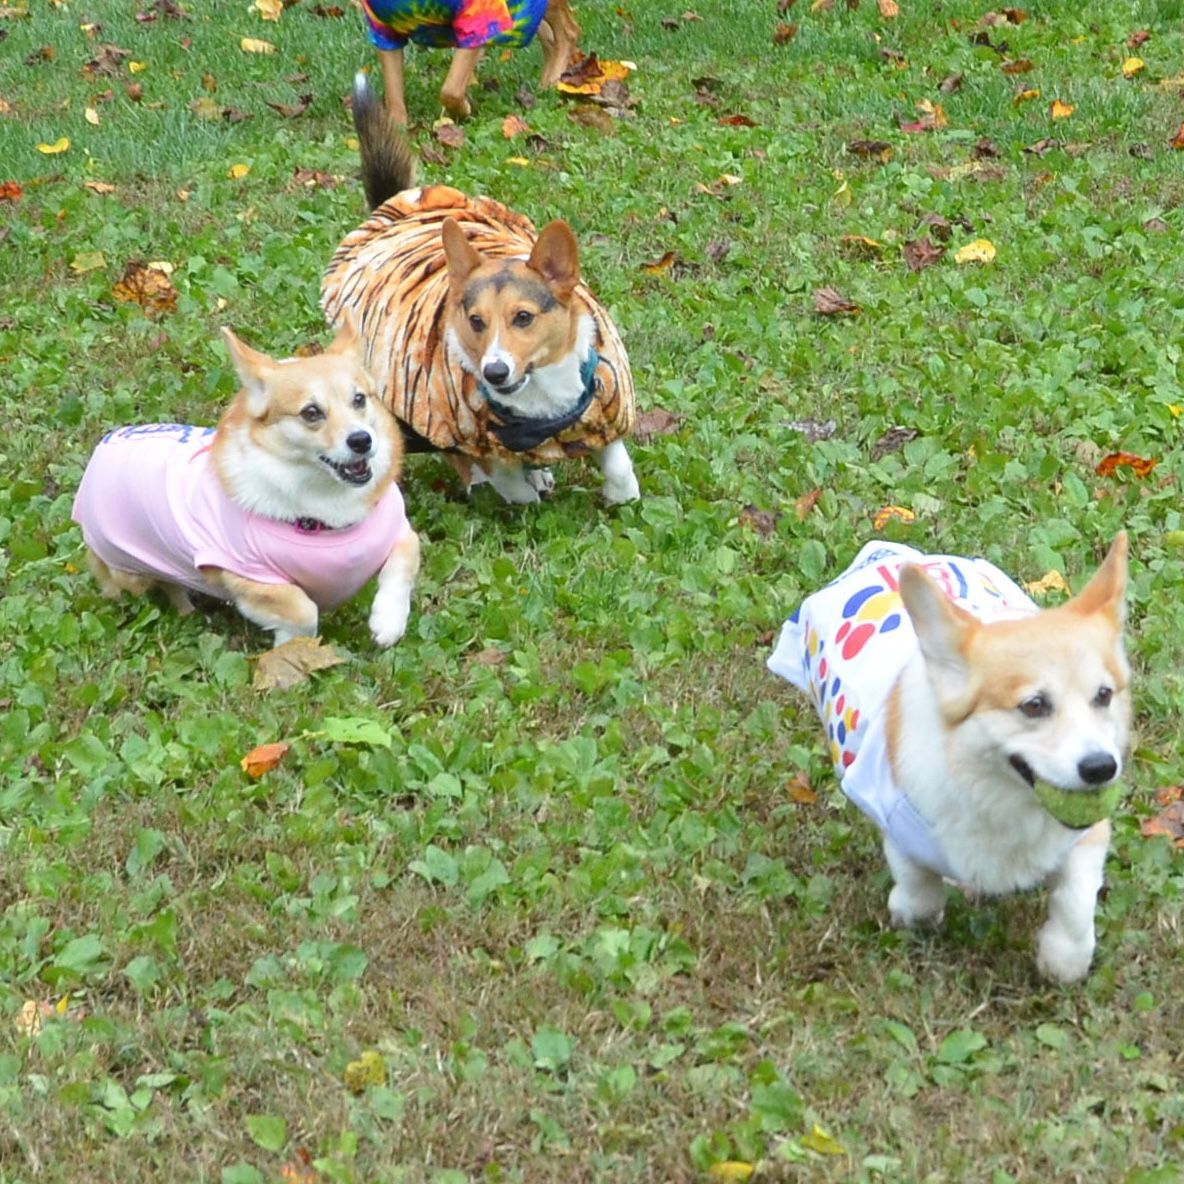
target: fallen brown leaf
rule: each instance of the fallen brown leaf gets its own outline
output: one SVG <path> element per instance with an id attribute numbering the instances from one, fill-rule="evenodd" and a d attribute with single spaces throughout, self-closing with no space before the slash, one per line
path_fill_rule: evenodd
<path id="1" fill-rule="evenodd" d="M 951 235 L 951 222 L 943 216 L 935 212 L 929 212 L 922 217 L 918 225 L 928 226 L 930 235 L 939 242 L 947 242 Z"/>
<path id="2" fill-rule="evenodd" d="M 1170 797 L 1170 792 L 1180 787 L 1169 787 L 1168 798 L 1160 812 L 1152 818 L 1144 819 L 1141 825 L 1141 832 L 1144 837 L 1167 837 L 1177 849 L 1184 849 L 1184 801 Z M 1162 790 L 1157 792 L 1157 801 L 1161 801 L 1159 796 Z"/>
<path id="3" fill-rule="evenodd" d="M 893 426 L 886 430 L 873 445 L 870 451 L 870 457 L 872 461 L 876 461 L 903 448 L 905 444 L 916 438 L 918 434 L 918 430 L 899 426 Z"/>
<path id="4" fill-rule="evenodd" d="M 633 436 L 643 443 L 658 435 L 668 435 L 676 433 L 681 425 L 682 417 L 659 407 L 639 413 L 634 422 Z"/>
<path id="5" fill-rule="evenodd" d="M 506 651 L 493 647 L 487 647 L 468 657 L 470 664 L 488 667 L 495 667 L 504 664 L 509 656 Z"/>
<path id="6" fill-rule="evenodd" d="M 465 130 L 457 124 L 450 121 L 438 124 L 435 128 L 435 137 L 438 142 L 453 149 L 460 148 L 465 142 Z"/>
<path id="7" fill-rule="evenodd" d="M 731 115 L 719 117 L 717 121 L 720 125 L 730 126 L 755 127 L 759 125 L 747 115 L 740 113 L 736 113 Z"/>
<path id="8" fill-rule="evenodd" d="M 848 234 L 841 237 L 839 243 L 840 250 L 843 254 L 854 258 L 865 259 L 871 259 L 878 258 L 883 252 L 883 244 L 867 236 Z"/>
<path id="9" fill-rule="evenodd" d="M 1061 141 L 1050 138 L 1043 138 L 1029 146 L 1025 147 L 1022 151 L 1025 153 L 1041 156 L 1050 151 L 1061 147 Z"/>
<path id="10" fill-rule="evenodd" d="M 8 181 L 0 182 L 0 201 L 19 201 L 23 194 L 23 190 L 20 184 L 12 179 Z"/>
<path id="11" fill-rule="evenodd" d="M 846 147 L 848 152 L 861 158 L 878 160 L 881 164 L 886 164 L 891 159 L 893 152 L 892 146 L 886 142 L 870 140 L 858 140 L 847 143 Z"/>
<path id="12" fill-rule="evenodd" d="M 1004 62 L 1001 66 L 1002 72 L 1007 75 L 1017 75 L 1030 72 L 1034 68 L 1032 61 L 1025 59 L 1019 59 Z"/>
<path id="13" fill-rule="evenodd" d="M 613 116 L 601 107 L 589 104 L 580 104 L 570 109 L 568 113 L 569 120 L 582 126 L 588 127 L 607 135 L 616 135 L 616 123 Z"/>
<path id="14" fill-rule="evenodd" d="M 1136 49 L 1150 39 L 1151 35 L 1148 30 L 1137 30 L 1128 37 L 1126 44 L 1131 50 Z"/>
<path id="15" fill-rule="evenodd" d="M 919 272 L 937 262 L 945 254 L 945 248 L 937 245 L 927 236 L 905 243 L 903 249 L 903 257 L 909 269 L 914 272 Z"/>
<path id="16" fill-rule="evenodd" d="M 1184 149 L 1184 122 L 1182 122 L 1175 134 L 1169 142 L 1170 147 L 1176 150 Z"/>
<path id="17" fill-rule="evenodd" d="M 113 295 L 119 302 L 138 303 L 149 315 L 161 315 L 174 310 L 178 294 L 164 271 L 150 264 L 137 261 L 128 262 L 121 278 L 113 287 Z"/>
<path id="18" fill-rule="evenodd" d="M 794 507 L 799 522 L 804 522 L 814 508 L 822 492 L 819 486 L 795 498 Z"/>
<path id="19" fill-rule="evenodd" d="M 760 509 L 753 505 L 747 505 L 740 512 L 739 521 L 762 537 L 770 537 L 774 532 L 778 521 L 781 516 L 779 512 Z"/>
<path id="20" fill-rule="evenodd" d="M 858 314 L 861 310 L 860 306 L 849 300 L 840 293 L 834 287 L 828 286 L 814 290 L 813 294 L 814 309 L 816 313 L 826 316 Z"/>
<path id="21" fill-rule="evenodd" d="M 786 426 L 791 430 L 801 434 L 808 443 L 814 443 L 831 438 L 837 429 L 837 422 L 834 418 L 823 421 L 807 418 L 787 422 Z"/>
<path id="22" fill-rule="evenodd" d="M 524 119 L 515 114 L 510 114 L 502 120 L 502 134 L 505 139 L 509 140 L 520 134 L 529 134 L 531 129 Z"/>
<path id="23" fill-rule="evenodd" d="M 938 91 L 944 94 L 950 94 L 960 89 L 963 84 L 964 78 L 963 74 L 949 75 L 938 85 Z"/>
<path id="24" fill-rule="evenodd" d="M 679 259 L 674 251 L 667 251 L 658 260 L 641 264 L 641 270 L 649 274 L 662 274 L 671 270 Z"/>
<path id="25" fill-rule="evenodd" d="M 1096 475 L 1105 477 L 1111 475 L 1119 468 L 1130 468 L 1137 478 L 1146 478 L 1155 468 L 1159 462 L 1159 458 L 1144 458 L 1128 452 L 1115 452 L 1104 457 L 1098 463 L 1095 469 Z"/>
<path id="26" fill-rule="evenodd" d="M 792 40 L 798 32 L 799 26 L 797 22 L 779 22 L 775 25 L 772 37 L 773 45 L 782 45 Z"/>
<path id="27" fill-rule="evenodd" d="M 313 101 L 314 96 L 309 92 L 300 96 L 295 104 L 286 104 L 267 101 L 267 105 L 285 118 L 297 118 L 306 112 Z"/>
<path id="28" fill-rule="evenodd" d="M 336 187 L 340 183 L 339 179 L 322 171 L 298 167 L 294 169 L 293 179 L 296 184 L 305 188 L 313 188 L 324 189 Z"/>
<path id="29" fill-rule="evenodd" d="M 252 683 L 254 689 L 260 691 L 285 690 L 304 681 L 310 673 L 342 664 L 345 660 L 336 653 L 332 646 L 321 643 L 318 638 L 296 637 L 262 655 L 257 662 Z"/>
<path id="30" fill-rule="evenodd" d="M 790 800 L 796 804 L 803 805 L 812 805 L 816 803 L 817 797 L 816 791 L 812 788 L 808 775 L 803 771 L 799 771 L 788 781 L 787 792 Z"/>
<path id="31" fill-rule="evenodd" d="M 991 140 L 984 137 L 979 139 L 973 147 L 971 152 L 972 158 L 977 160 L 993 158 L 998 158 L 1001 154 L 999 149 Z"/>

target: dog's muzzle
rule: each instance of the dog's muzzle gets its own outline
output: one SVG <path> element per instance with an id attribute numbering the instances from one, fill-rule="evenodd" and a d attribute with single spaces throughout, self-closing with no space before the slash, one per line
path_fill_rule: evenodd
<path id="1" fill-rule="evenodd" d="M 340 480 L 351 485 L 362 486 L 368 483 L 373 475 L 368 457 L 361 457 L 345 462 L 338 462 L 322 454 L 319 459 L 330 468 Z"/>
<path id="2" fill-rule="evenodd" d="M 1009 762 L 1016 771 L 1027 783 L 1031 787 L 1035 787 L 1036 778 L 1034 771 L 1028 762 L 1016 753 L 1009 757 Z"/>

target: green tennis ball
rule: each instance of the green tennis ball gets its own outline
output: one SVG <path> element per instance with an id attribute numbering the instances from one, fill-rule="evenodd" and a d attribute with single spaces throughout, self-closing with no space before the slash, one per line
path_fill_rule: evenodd
<path id="1" fill-rule="evenodd" d="M 1061 790 L 1038 781 L 1034 788 L 1035 795 L 1043 808 L 1055 819 L 1067 827 L 1084 828 L 1110 816 L 1121 799 L 1123 791 L 1121 783 L 1115 782 L 1095 790 Z"/>

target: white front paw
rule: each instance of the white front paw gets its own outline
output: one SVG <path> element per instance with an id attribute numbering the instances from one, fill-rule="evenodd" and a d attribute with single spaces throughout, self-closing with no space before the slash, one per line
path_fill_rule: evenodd
<path id="1" fill-rule="evenodd" d="M 491 484 L 504 501 L 511 504 L 536 504 L 540 502 L 539 492 L 530 482 L 521 468 L 495 468 L 490 478 Z"/>
<path id="2" fill-rule="evenodd" d="M 630 469 L 625 473 L 618 476 L 607 475 L 603 487 L 603 495 L 607 504 L 613 505 L 626 503 L 640 498 L 640 489 L 639 484 L 633 471 Z"/>
<path id="3" fill-rule="evenodd" d="M 899 884 L 894 886 L 890 893 L 888 903 L 892 924 L 898 928 L 911 928 L 919 925 L 938 926 L 944 918 L 945 893 L 944 886 L 932 891 L 908 892 Z"/>
<path id="4" fill-rule="evenodd" d="M 1038 939 L 1037 967 L 1043 977 L 1062 984 L 1074 983 L 1085 977 L 1089 970 L 1095 945 L 1094 934 L 1090 933 L 1087 939 L 1074 939 L 1061 928 L 1050 921 L 1041 929 Z"/>
<path id="5" fill-rule="evenodd" d="M 540 495 L 549 494 L 554 490 L 555 484 L 553 474 L 549 468 L 537 468 L 526 471 L 526 480 Z"/>
<path id="6" fill-rule="evenodd" d="M 375 603 L 369 618 L 369 626 L 374 641 L 380 648 L 387 648 L 398 642 L 405 633 L 411 605 L 409 603 L 392 605 Z"/>

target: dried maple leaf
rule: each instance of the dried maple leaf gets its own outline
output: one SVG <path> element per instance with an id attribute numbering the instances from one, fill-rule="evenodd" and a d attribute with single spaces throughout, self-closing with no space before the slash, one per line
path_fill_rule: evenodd
<path id="1" fill-rule="evenodd" d="M 148 314 L 162 315 L 175 309 L 177 293 L 164 271 L 148 263 L 133 261 L 127 264 L 122 277 L 113 287 L 113 295 L 117 301 L 139 304 Z"/>
<path id="2" fill-rule="evenodd" d="M 759 125 L 747 115 L 740 113 L 736 113 L 731 115 L 719 117 L 717 121 L 719 124 L 727 126 L 754 127 Z"/>
<path id="3" fill-rule="evenodd" d="M 772 36 L 772 41 L 774 45 L 782 45 L 792 40 L 798 34 L 799 26 L 797 22 L 778 22 L 774 28 Z"/>
<path id="4" fill-rule="evenodd" d="M 102 75 L 114 77 L 122 73 L 121 63 L 123 58 L 131 57 L 131 51 L 122 48 L 110 43 L 103 43 L 99 48 L 94 58 L 84 64 L 82 68 L 84 75 L 91 77 Z"/>
<path id="5" fill-rule="evenodd" d="M 937 245 L 927 236 L 905 243 L 903 249 L 903 257 L 909 269 L 914 272 L 919 272 L 937 262 L 945 254 L 945 248 Z"/>
<path id="6" fill-rule="evenodd" d="M 503 119 L 501 131 L 504 138 L 508 140 L 520 134 L 529 134 L 531 129 L 527 123 L 519 116 L 515 114 L 510 114 Z"/>
<path id="7" fill-rule="evenodd" d="M 922 100 L 915 105 L 922 113 L 922 118 L 916 121 L 905 123 L 902 116 L 897 119 L 902 132 L 911 133 L 925 132 L 944 129 L 948 123 L 948 119 L 941 105 L 933 103 L 929 100 Z"/>
<path id="8" fill-rule="evenodd" d="M 243 757 L 240 761 L 240 766 L 246 774 L 256 780 L 275 767 L 291 748 L 286 742 L 275 742 L 257 746 Z"/>
<path id="9" fill-rule="evenodd" d="M 21 185 L 17 182 L 13 180 L 0 182 L 0 201 L 17 201 L 22 197 L 23 191 Z"/>
<path id="10" fill-rule="evenodd" d="M 285 1163 L 280 1169 L 279 1174 L 282 1184 L 318 1184 L 321 1178 L 314 1166 L 311 1154 L 305 1148 L 301 1147 L 296 1149 L 293 1159 Z"/>
<path id="11" fill-rule="evenodd" d="M 50 62 L 54 59 L 55 51 L 53 47 L 45 45 L 27 55 L 23 60 L 24 65 L 29 66 Z"/>
<path id="12" fill-rule="evenodd" d="M 1065 102 L 1057 98 L 1050 105 L 1050 117 L 1055 120 L 1068 118 L 1073 113 L 1075 109 L 1074 105 Z"/>
<path id="13" fill-rule="evenodd" d="M 1128 452 L 1115 452 L 1104 457 L 1098 463 L 1095 469 L 1096 475 L 1104 477 L 1113 475 L 1118 468 L 1130 468 L 1137 478 L 1146 478 L 1155 468 L 1159 462 L 1159 458 L 1144 458 Z"/>
<path id="14" fill-rule="evenodd" d="M 438 142 L 454 149 L 459 148 L 465 143 L 465 134 L 464 129 L 450 121 L 438 123 L 433 131 Z"/>
<path id="15" fill-rule="evenodd" d="M 322 18 L 333 19 L 339 18 L 345 15 L 345 9 L 339 5 L 331 5 L 317 4 L 311 8 L 311 12 L 315 15 Z"/>
<path id="16" fill-rule="evenodd" d="M 258 660 L 252 682 L 253 689 L 261 691 L 285 690 L 304 681 L 310 673 L 342 664 L 345 660 L 334 651 L 333 647 L 322 643 L 316 638 L 296 637 L 262 655 Z"/>
<path id="17" fill-rule="evenodd" d="M 284 104 L 267 101 L 267 105 L 285 118 L 296 118 L 304 114 L 312 103 L 314 97 L 310 92 L 300 96 L 296 104 Z"/>
<path id="18" fill-rule="evenodd" d="M 891 159 L 893 152 L 892 146 L 886 142 L 871 140 L 858 140 L 847 143 L 846 148 L 848 152 L 861 158 L 878 160 L 882 164 L 886 164 Z"/>
<path id="19" fill-rule="evenodd" d="M 588 127 L 607 135 L 612 135 L 616 133 L 616 126 L 613 116 L 601 107 L 588 104 L 579 104 L 571 109 L 568 114 L 569 120 L 582 126 Z"/>
<path id="20" fill-rule="evenodd" d="M 972 158 L 976 160 L 998 158 L 1001 154 L 999 149 L 991 140 L 984 137 L 979 139 L 972 148 L 971 152 Z"/>
<path id="21" fill-rule="evenodd" d="M 1009 23 L 1017 26 L 1027 19 L 1027 12 L 1017 8 L 1010 7 L 1002 9 L 1002 13 Z"/>
<path id="22" fill-rule="evenodd" d="M 768 537 L 774 533 L 778 521 L 781 516 L 779 512 L 760 509 L 753 505 L 747 505 L 740 512 L 739 521 L 753 530 L 762 537 Z"/>
<path id="23" fill-rule="evenodd" d="M 934 212 L 929 212 L 922 217 L 918 225 L 928 226 L 931 236 L 940 242 L 947 242 L 951 235 L 951 223 L 943 216 Z"/>
<path id="24" fill-rule="evenodd" d="M 891 505 L 880 508 L 873 517 L 873 528 L 878 531 L 883 529 L 890 520 L 897 520 L 905 524 L 912 523 L 915 519 L 915 514 L 910 509 L 900 506 Z"/>
<path id="25" fill-rule="evenodd" d="M 1127 47 L 1133 50 L 1137 49 L 1151 37 L 1151 33 L 1147 30 L 1137 30 L 1130 35 L 1126 42 Z"/>
<path id="26" fill-rule="evenodd" d="M 657 435 L 670 435 L 678 431 L 683 417 L 658 407 L 639 413 L 635 420 L 632 435 L 643 444 Z"/>
<path id="27" fill-rule="evenodd" d="M 574 61 L 561 76 L 556 89 L 563 94 L 584 95 L 598 95 L 604 86 L 611 81 L 622 81 L 629 75 L 629 66 L 619 61 L 600 61 L 594 53 Z"/>
<path id="28" fill-rule="evenodd" d="M 822 492 L 819 486 L 795 498 L 794 506 L 795 512 L 799 522 L 804 522 L 814 508 Z"/>
<path id="29" fill-rule="evenodd" d="M 1168 838 L 1177 849 L 1184 849 L 1184 801 L 1173 800 L 1163 807 L 1159 814 L 1141 822 L 1141 832 L 1144 837 L 1155 837 L 1160 836 Z"/>
<path id="30" fill-rule="evenodd" d="M 814 309 L 816 313 L 826 316 L 858 314 L 861 310 L 859 305 L 847 299 L 833 287 L 828 286 L 813 290 Z"/>

